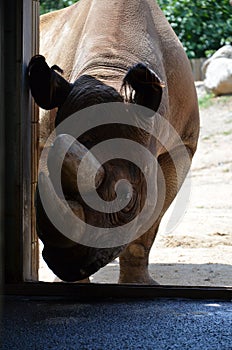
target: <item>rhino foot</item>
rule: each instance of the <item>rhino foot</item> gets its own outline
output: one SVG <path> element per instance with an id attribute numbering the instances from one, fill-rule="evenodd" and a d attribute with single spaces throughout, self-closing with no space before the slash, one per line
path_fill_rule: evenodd
<path id="1" fill-rule="evenodd" d="M 154 280 L 150 275 L 146 268 L 133 267 L 129 267 L 127 268 L 121 268 L 120 275 L 118 283 L 123 284 L 134 284 L 153 285 L 158 285 L 159 283 Z"/>

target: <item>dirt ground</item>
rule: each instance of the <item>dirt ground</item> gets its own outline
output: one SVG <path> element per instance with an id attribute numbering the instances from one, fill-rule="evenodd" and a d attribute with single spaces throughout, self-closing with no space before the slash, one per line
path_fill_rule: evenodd
<path id="1" fill-rule="evenodd" d="M 150 271 L 152 276 L 158 283 L 166 285 L 225 286 L 232 286 L 232 96 L 225 96 L 207 99 L 199 86 L 197 90 L 202 104 L 200 110 L 201 124 L 199 145 L 193 161 L 189 179 L 187 183 L 191 189 L 190 197 L 185 214 L 175 227 L 172 221 L 173 217 L 172 213 L 175 207 L 175 202 L 166 214 L 161 225 L 150 255 Z M 117 283 L 119 269 L 118 258 L 91 277 L 91 281 L 97 283 Z M 45 281 L 57 281 L 56 277 L 47 267 L 41 257 L 40 262 L 39 279 Z"/>

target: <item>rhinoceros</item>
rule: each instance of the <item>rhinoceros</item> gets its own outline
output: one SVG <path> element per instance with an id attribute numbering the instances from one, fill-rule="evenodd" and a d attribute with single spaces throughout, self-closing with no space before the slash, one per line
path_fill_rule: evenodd
<path id="1" fill-rule="evenodd" d="M 149 254 L 158 230 L 161 219 L 176 196 L 189 170 L 192 158 L 196 150 L 199 131 L 199 114 L 196 93 L 191 68 L 183 47 L 157 4 L 155 0 L 81 0 L 69 7 L 41 16 L 40 33 L 40 55 L 32 57 L 28 68 L 29 82 L 32 95 L 39 107 L 52 112 L 43 114 L 41 121 L 41 138 L 44 145 L 49 134 L 73 115 L 78 119 L 78 113 L 93 114 L 96 108 L 95 118 L 106 108 L 107 113 L 113 110 L 130 115 L 128 124 L 112 123 L 96 126 L 78 137 L 57 131 L 48 151 L 47 164 L 48 172 L 40 170 L 39 177 L 43 192 L 54 216 L 58 217 L 70 229 L 81 230 L 81 237 L 85 237 L 85 225 L 78 225 L 68 211 L 68 207 L 84 223 L 96 228 L 96 246 L 94 242 L 94 230 L 91 244 L 66 235 L 57 228 L 46 211 L 41 196 L 41 192 L 37 189 L 36 202 L 37 232 L 44 245 L 43 258 L 56 275 L 65 281 L 82 281 L 119 256 L 120 268 L 119 283 L 153 284 L 157 282 L 149 274 Z M 88 199 L 94 191 L 105 203 L 112 201 L 117 197 L 125 199 L 125 206 L 113 212 L 93 209 L 84 200 L 76 183 L 76 175 L 82 160 L 88 154 L 88 160 L 80 178 L 82 189 Z M 128 143 L 118 142 L 119 146 L 133 156 L 133 161 L 114 154 L 101 160 L 91 151 L 97 144 L 115 139 L 120 140 L 124 139 Z M 134 235 L 122 242 L 107 242 L 107 229 L 121 228 L 133 221 Z M 146 223 L 146 211 L 143 215 L 143 225 L 136 218 L 144 207 L 148 190 L 146 170 L 154 185 L 149 195 L 154 206 L 150 211 L 154 211 L 155 219 Z M 56 188 L 54 177 L 54 169 L 50 164 L 55 162 L 62 153 L 62 163 L 61 178 L 63 198 Z M 146 165 L 144 172 L 136 165 L 136 159 L 142 163 L 147 154 L 146 149 L 157 161 L 157 167 Z M 103 244 L 99 243 L 100 231 L 105 228 Z M 110 152 L 113 148 L 105 147 L 101 152 Z M 135 151 L 134 145 L 141 145 L 142 150 Z M 142 127 L 143 123 L 148 124 L 149 130 Z M 118 193 L 116 188 L 120 181 L 121 186 Z M 160 187 L 165 187 L 165 191 L 160 191 Z"/>

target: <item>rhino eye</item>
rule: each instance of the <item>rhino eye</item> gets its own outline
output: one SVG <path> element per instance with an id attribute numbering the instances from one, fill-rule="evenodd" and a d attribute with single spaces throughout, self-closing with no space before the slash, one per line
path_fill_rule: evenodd
<path id="1" fill-rule="evenodd" d="M 133 193 L 133 189 L 129 181 L 122 179 L 117 182 L 115 186 L 115 189 L 117 196 L 118 199 L 121 203 L 124 202 L 125 206 L 129 203 L 132 197 Z"/>

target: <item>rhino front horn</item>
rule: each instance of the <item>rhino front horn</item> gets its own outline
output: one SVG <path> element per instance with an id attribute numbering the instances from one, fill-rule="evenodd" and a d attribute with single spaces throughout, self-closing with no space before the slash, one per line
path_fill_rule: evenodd
<path id="1" fill-rule="evenodd" d="M 59 168 L 62 163 L 61 174 L 61 181 L 64 193 L 67 194 L 74 194 L 79 192 L 78 185 L 81 186 L 82 191 L 86 193 L 97 189 L 104 179 L 105 173 L 103 168 L 99 162 L 87 148 L 76 140 L 71 135 L 65 134 L 59 134 L 56 138 L 48 154 L 48 161 L 47 163 L 50 177 L 55 187 L 58 180 L 60 182 L 59 173 Z M 77 180 L 77 174 L 80 163 L 88 152 L 88 156 L 85 162 L 84 170 L 82 166 L 82 169 L 80 176 L 78 173 L 78 183 Z"/>
<path id="2" fill-rule="evenodd" d="M 57 194 L 49 177 L 44 172 L 40 172 L 38 180 L 39 190 L 37 193 L 36 203 L 37 217 L 37 231 L 40 235 L 41 239 L 52 246 L 62 248 L 68 248 L 76 245 L 76 243 L 83 235 L 86 229 L 84 212 L 82 207 L 77 201 L 61 200 Z M 43 210 L 45 210 L 46 215 L 42 214 L 40 204 L 42 199 Z M 47 228 L 44 231 L 39 228 L 44 226 Z M 46 221 L 47 216 L 49 217 L 50 221 Z M 77 222 L 77 218 L 81 219 Z"/>

